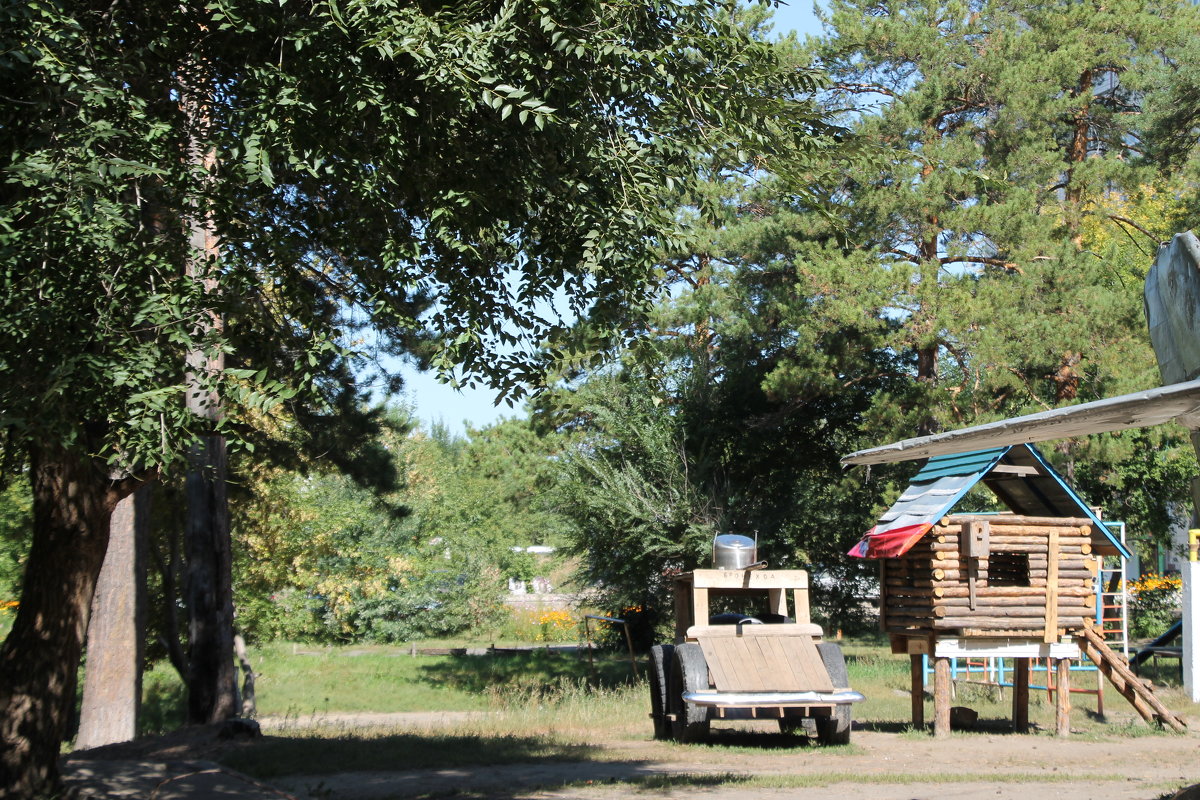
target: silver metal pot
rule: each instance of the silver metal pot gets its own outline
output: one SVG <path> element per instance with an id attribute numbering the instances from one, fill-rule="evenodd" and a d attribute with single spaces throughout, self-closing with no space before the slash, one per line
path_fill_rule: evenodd
<path id="1" fill-rule="evenodd" d="M 713 544 L 713 564 L 715 569 L 739 570 L 746 569 L 756 562 L 757 554 L 756 542 L 746 536 L 735 534 L 719 534 L 714 537 Z"/>

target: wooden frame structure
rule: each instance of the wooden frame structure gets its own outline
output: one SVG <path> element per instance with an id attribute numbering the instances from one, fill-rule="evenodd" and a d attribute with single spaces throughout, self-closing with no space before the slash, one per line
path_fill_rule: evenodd
<path id="1" fill-rule="evenodd" d="M 1069 735 L 1070 662 L 1082 654 L 1075 638 L 1096 619 L 1096 580 L 1103 555 L 1124 553 L 1124 547 L 1030 445 L 1021 445 L 930 459 L 906 491 L 850 555 L 880 559 L 880 625 L 890 638 L 893 651 L 911 656 L 913 725 L 924 726 L 924 657 L 934 660 L 934 736 L 950 733 L 950 660 L 954 657 L 1015 659 L 1013 727 L 1027 730 L 1030 658 L 1053 659 L 1056 671 L 1056 732 Z M 1011 511 L 985 514 L 955 514 L 952 509 L 980 481 Z"/>

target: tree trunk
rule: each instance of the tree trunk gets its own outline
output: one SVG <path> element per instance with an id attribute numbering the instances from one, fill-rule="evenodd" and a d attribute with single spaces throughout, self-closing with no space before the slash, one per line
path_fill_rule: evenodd
<path id="1" fill-rule="evenodd" d="M 188 718 L 191 723 L 206 723 L 224 720 L 236 715 L 236 670 L 234 661 L 231 542 L 226 487 L 226 453 L 224 437 L 214 435 L 206 437 L 193 447 L 186 488 L 188 510 L 185 529 L 186 567 L 185 588 L 189 615 Z"/>
<path id="2" fill-rule="evenodd" d="M 33 797 L 55 793 L 58 787 L 57 759 L 74 706 L 77 673 L 88 623 L 89 611 L 108 542 L 111 513 L 122 496 L 136 488 L 132 481 L 113 482 L 92 459 L 56 448 L 35 449 L 30 453 L 34 536 L 25 571 L 18 612 L 12 629 L 0 650 L 0 797 Z"/>
<path id="3" fill-rule="evenodd" d="M 87 643 L 87 659 L 76 749 L 83 749 L 132 740 L 136 737 L 141 695 L 142 662 L 145 625 L 145 545 L 149 522 L 150 486 L 145 486 L 121 501 L 112 514 L 109 541 L 93 600 Z"/>
<path id="4" fill-rule="evenodd" d="M 236 714 L 236 672 L 233 659 L 232 561 L 226 486 L 226 447 L 224 437 L 212 432 L 200 438 L 190 449 L 186 489 L 188 510 L 185 528 L 185 551 L 187 555 L 186 593 L 189 617 L 188 722 L 205 723 L 228 719 Z M 185 158 L 201 190 L 209 183 L 216 167 L 216 155 L 210 140 L 211 112 L 214 90 L 208 65 L 202 61 L 188 61 L 179 73 L 179 101 L 188 134 Z M 203 190 L 193 194 L 185 215 L 190 245 L 185 266 L 185 276 L 202 284 L 206 294 L 215 300 L 220 291 L 219 242 L 214 221 L 203 201 Z M 198 347 L 188 353 L 186 406 L 191 413 L 211 424 L 214 431 L 221 418 L 221 401 L 212 381 L 224 370 L 224 353 L 218 346 Z M 199 318 L 196 329 L 201 339 L 223 330 L 223 320 L 215 309 Z"/>

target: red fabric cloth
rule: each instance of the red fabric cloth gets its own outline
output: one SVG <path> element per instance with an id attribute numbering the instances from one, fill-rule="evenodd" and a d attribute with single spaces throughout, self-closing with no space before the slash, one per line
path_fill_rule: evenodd
<path id="1" fill-rule="evenodd" d="M 932 523 L 922 523 L 877 532 L 878 526 L 871 529 L 847 554 L 853 557 L 864 558 L 888 558 L 897 557 L 904 554 L 924 535 L 932 528 Z"/>

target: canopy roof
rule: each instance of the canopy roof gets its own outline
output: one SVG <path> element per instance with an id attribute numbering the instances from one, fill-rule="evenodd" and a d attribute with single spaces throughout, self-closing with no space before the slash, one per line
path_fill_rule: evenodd
<path id="1" fill-rule="evenodd" d="M 906 552 L 977 483 L 982 481 L 1011 512 L 1030 517 L 1076 517 L 1089 519 L 1099 536 L 1093 541 L 1098 553 L 1130 556 L 1129 552 L 1083 500 L 1062 479 L 1032 445 L 1020 444 L 964 453 L 949 454 L 931 458 L 896 502 L 850 552 L 851 556 L 877 558 L 896 557 Z"/>
<path id="2" fill-rule="evenodd" d="M 916 437 L 856 452 L 844 457 L 842 463 L 848 465 L 889 463 L 997 447 L 1157 425 L 1176 419 L 1189 428 L 1200 428 L 1200 378 L 1159 388 L 928 436 Z"/>

